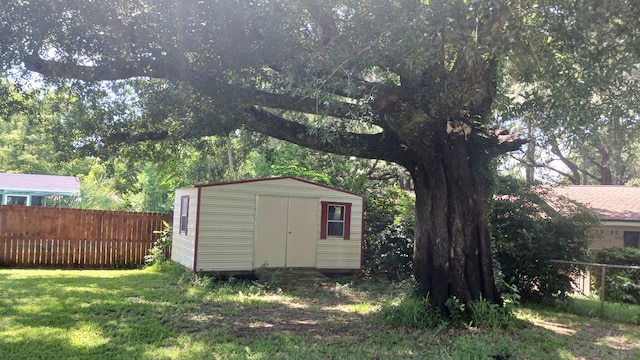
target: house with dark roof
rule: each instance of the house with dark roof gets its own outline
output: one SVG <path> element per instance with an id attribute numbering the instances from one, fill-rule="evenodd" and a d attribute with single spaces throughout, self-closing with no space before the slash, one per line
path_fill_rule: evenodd
<path id="1" fill-rule="evenodd" d="M 631 247 L 640 248 L 640 187 L 624 186 L 592 185 L 559 187 L 555 189 L 556 193 L 583 204 L 590 208 L 599 216 L 601 224 L 593 230 L 593 240 L 590 249 L 598 249 L 608 247 Z"/>
<path id="2" fill-rule="evenodd" d="M 69 176 L 45 175 L 25 174 L 0 173 L 0 199 L 2 205 L 46 206 L 48 200 L 55 196 L 71 196 L 80 192 L 80 185 L 77 177 Z"/>

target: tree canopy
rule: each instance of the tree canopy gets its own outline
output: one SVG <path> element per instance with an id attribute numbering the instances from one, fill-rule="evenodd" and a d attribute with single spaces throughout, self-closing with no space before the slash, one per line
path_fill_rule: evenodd
<path id="1" fill-rule="evenodd" d="M 235 129 L 244 128 L 313 149 L 350 156 L 384 160 L 402 165 L 411 173 L 416 193 L 416 229 L 413 267 L 422 293 L 440 308 L 451 295 L 464 302 L 481 298 L 500 303 L 492 271 L 487 220 L 492 158 L 519 148 L 526 140 L 495 128 L 491 110 L 497 97 L 504 93 L 500 82 L 507 74 L 517 82 L 535 84 L 557 95 L 562 89 L 562 82 L 614 81 L 634 67 L 638 57 L 638 8 L 627 0 L 526 0 L 384 1 L 304 0 L 296 1 L 94 0 L 10 0 L 0 5 L 0 54 L 4 68 L 19 66 L 52 79 L 72 79 L 85 94 L 95 94 L 109 82 L 112 88 L 94 105 L 98 107 L 116 99 L 141 104 L 131 112 L 99 113 L 91 120 L 106 133 L 97 137 L 100 142 L 154 140 L 170 137 L 188 138 L 227 133 Z M 569 97 L 579 107 L 582 93 Z M 563 126 L 565 118 L 556 118 L 556 126 Z"/>

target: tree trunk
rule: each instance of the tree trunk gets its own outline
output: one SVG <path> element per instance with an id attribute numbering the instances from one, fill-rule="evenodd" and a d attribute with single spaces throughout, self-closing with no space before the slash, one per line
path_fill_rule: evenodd
<path id="1" fill-rule="evenodd" d="M 612 185 L 612 175 L 610 167 L 610 158 L 608 152 L 604 149 L 601 148 L 600 151 L 601 156 L 600 171 L 600 185 Z"/>
<path id="2" fill-rule="evenodd" d="M 527 184 L 533 184 L 535 180 L 535 166 L 536 162 L 535 153 L 535 143 L 536 142 L 532 141 L 527 144 L 526 157 L 526 163 L 527 165 L 525 169 L 525 176 Z M 533 126 L 531 121 L 527 121 L 527 132 L 529 140 L 534 138 L 533 133 Z"/>
<path id="3" fill-rule="evenodd" d="M 411 171 L 413 178 L 416 196 L 416 214 L 414 260 L 414 272 L 419 285 L 419 294 L 428 297 L 432 305 L 444 310 L 444 303 L 450 297 L 454 296 L 464 303 L 482 298 L 494 303 L 501 304 L 501 299 L 496 287 L 494 278 L 490 245 L 490 234 L 488 222 L 489 200 L 490 193 L 487 178 L 490 160 L 485 156 L 485 152 L 464 134 L 450 132 L 421 142 L 426 147 L 418 153 L 425 155 L 418 158 Z"/>

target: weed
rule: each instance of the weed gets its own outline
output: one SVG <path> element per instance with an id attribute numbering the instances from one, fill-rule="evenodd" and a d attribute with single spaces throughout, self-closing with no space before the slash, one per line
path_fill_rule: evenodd
<path id="1" fill-rule="evenodd" d="M 448 317 L 452 323 L 458 326 L 464 325 L 465 321 L 468 317 L 466 313 L 467 313 L 466 304 L 459 302 L 461 301 L 454 296 L 449 298 L 445 302 L 445 307 L 447 311 Z"/>
<path id="2" fill-rule="evenodd" d="M 404 326 L 410 328 L 420 329 L 429 328 L 434 328 L 439 326 L 446 322 L 439 311 L 430 306 L 428 297 L 422 298 L 411 295 L 407 295 L 390 302 L 383 305 L 380 315 L 386 323 L 396 326 Z"/>
<path id="3" fill-rule="evenodd" d="M 171 246 L 172 238 L 172 226 L 167 222 L 163 220 L 163 226 L 162 230 L 154 231 L 154 234 L 158 234 L 159 238 L 154 242 L 152 247 L 149 249 L 148 254 L 144 257 L 146 265 L 151 265 L 167 261 L 167 253 Z"/>
<path id="4" fill-rule="evenodd" d="M 469 313 L 471 317 L 471 324 L 476 327 L 488 329 L 512 329 L 521 328 L 527 324 L 527 323 L 518 319 L 513 312 L 514 308 L 512 307 L 503 307 L 482 299 L 477 301 L 469 302 L 468 307 Z"/>

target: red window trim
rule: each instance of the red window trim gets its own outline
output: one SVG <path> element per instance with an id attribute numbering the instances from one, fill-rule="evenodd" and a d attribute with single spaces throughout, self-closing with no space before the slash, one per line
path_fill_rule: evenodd
<path id="1" fill-rule="evenodd" d="M 180 202 L 181 202 L 180 214 L 179 223 L 179 232 L 180 234 L 185 233 L 183 234 L 187 235 L 188 229 L 189 210 L 189 206 L 190 196 L 186 195 L 185 196 L 181 196 Z M 184 211 L 185 218 L 184 231 L 183 231 L 182 227 L 182 223 L 183 209 Z M 185 204 L 184 200 L 186 199 L 186 209 L 184 208 Z"/>
<path id="2" fill-rule="evenodd" d="M 343 235 L 343 240 L 350 240 L 351 213 L 352 203 L 337 202 L 321 201 L 321 239 L 328 239 L 327 233 L 328 223 L 328 208 L 330 205 L 343 206 L 345 207 L 344 230 Z"/>

